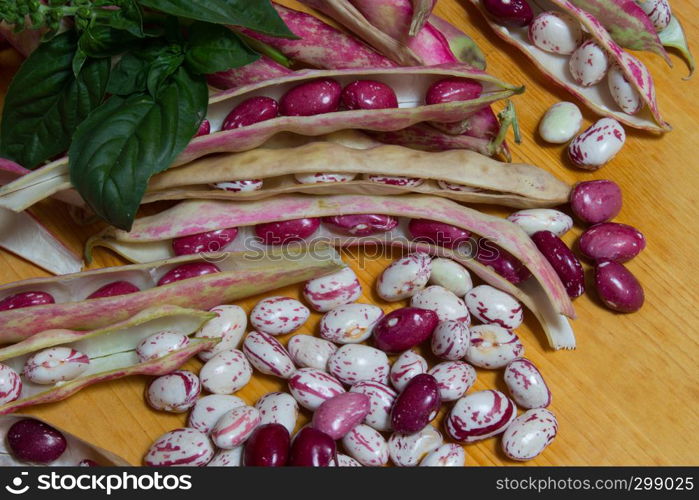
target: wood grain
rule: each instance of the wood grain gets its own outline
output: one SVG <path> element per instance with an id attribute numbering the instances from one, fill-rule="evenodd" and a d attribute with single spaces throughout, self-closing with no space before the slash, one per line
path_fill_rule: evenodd
<path id="1" fill-rule="evenodd" d="M 530 314 L 520 332 L 526 347 L 526 355 L 539 366 L 554 393 L 552 408 L 561 424 L 555 444 L 529 465 L 663 465 L 698 464 L 699 435 L 695 429 L 699 414 L 699 391 L 697 382 L 699 277 L 694 259 L 699 248 L 697 241 L 699 154 L 696 139 L 699 122 L 695 109 L 699 100 L 697 80 L 683 81 L 687 69 L 679 57 L 672 55 L 673 69 L 653 54 L 638 54 L 655 76 L 660 108 L 675 130 L 662 137 L 628 130 L 628 144 L 613 162 L 598 172 L 590 173 L 569 168 L 564 158 L 564 148 L 543 144 L 535 134 L 539 118 L 552 103 L 570 98 L 535 70 L 525 58 L 495 36 L 465 0 L 439 0 L 437 12 L 472 35 L 487 54 L 490 72 L 508 82 L 526 84 L 527 92 L 516 100 L 525 142 L 513 148 L 515 160 L 538 164 L 569 182 L 605 178 L 618 182 L 624 189 L 624 208 L 617 220 L 639 227 L 647 236 L 648 248 L 627 266 L 645 286 L 646 304 L 640 313 L 620 316 L 603 309 L 591 293 L 575 301 L 579 319 L 574 322 L 579 348 L 571 352 L 554 352 L 546 348 L 543 333 Z M 184 423 L 186 415 L 169 415 L 150 410 L 142 400 L 146 378 L 132 378 L 89 388 L 65 402 L 35 408 L 30 411 L 137 464 L 155 437 Z M 76 250 L 80 250 L 85 240 L 98 226 L 79 227 L 72 223 L 64 206 L 46 201 L 32 210 Z M 383 303 L 372 290 L 375 279 L 390 260 L 390 255 L 375 257 L 358 251 L 347 253 L 345 258 L 364 282 L 365 295 L 360 301 L 377 303 L 388 310 L 404 305 Z M 492 439 L 466 447 L 468 465 L 513 464 L 500 452 L 498 440 Z M 34 266 L 5 253 L 0 253 L 0 279 L 2 283 L 45 274 Z M 699 4 L 685 0 L 674 0 L 674 9 L 683 22 L 691 41 L 699 41 Z M 239 395 L 251 403 L 266 392 L 283 388 L 280 382 L 268 377 L 257 376 Z M 0 92 L 4 94 L 18 59 L 7 50 L 0 54 Z M 502 373 L 479 370 L 476 389 L 503 388 Z M 123 261 L 102 249 L 91 267 L 115 266 Z M 301 332 L 314 333 L 320 316 L 316 313 Z M 278 291 L 288 296 L 298 296 L 299 286 Z M 571 245 L 581 233 L 578 227 L 565 238 Z M 239 304 L 249 310 L 258 298 L 252 298 Z M 585 111 L 586 125 L 597 118 Z M 187 366 L 196 369 L 201 364 L 192 360 Z"/>

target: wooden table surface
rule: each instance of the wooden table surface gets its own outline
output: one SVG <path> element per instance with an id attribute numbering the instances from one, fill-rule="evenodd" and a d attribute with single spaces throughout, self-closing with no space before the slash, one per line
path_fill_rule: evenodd
<path id="1" fill-rule="evenodd" d="M 571 98 L 536 71 L 524 56 L 495 36 L 466 0 L 439 0 L 437 12 L 472 35 L 486 53 L 490 72 L 508 82 L 526 84 L 526 94 L 515 98 L 525 142 L 513 148 L 514 160 L 537 164 L 569 182 L 608 178 L 623 186 L 624 206 L 617 220 L 640 228 L 646 235 L 649 247 L 627 266 L 645 286 L 646 304 L 638 314 L 620 315 L 606 311 L 590 293 L 574 301 L 579 318 L 574 323 L 579 347 L 574 351 L 555 352 L 547 348 L 544 335 L 530 313 L 519 331 L 529 357 L 539 366 L 553 392 L 552 410 L 557 416 L 560 428 L 555 442 L 530 465 L 666 465 L 699 464 L 699 386 L 697 382 L 699 311 L 697 256 L 699 252 L 697 196 L 699 172 L 699 148 L 697 144 L 699 94 L 697 80 L 683 81 L 688 71 L 680 58 L 672 55 L 673 69 L 653 54 L 639 54 L 655 78 L 660 108 L 675 130 L 661 137 L 627 129 L 627 144 L 614 161 L 595 173 L 576 170 L 565 164 L 562 146 L 545 145 L 535 134 L 538 121 L 550 104 Z M 67 401 L 31 408 L 30 412 L 118 454 L 137 465 L 151 442 L 161 434 L 184 424 L 187 416 L 153 412 L 143 400 L 146 377 L 137 377 L 89 387 Z M 70 221 L 66 208 L 57 202 L 44 202 L 32 210 L 77 252 L 97 226 L 78 227 Z M 365 285 L 362 301 L 379 304 L 387 311 L 404 305 L 383 303 L 372 290 L 375 280 L 392 256 L 368 260 L 359 252 L 344 255 Z M 466 446 L 467 465 L 513 464 L 501 452 L 497 438 Z M 0 279 L 2 283 L 46 274 L 34 266 L 5 252 L 0 252 Z M 673 0 L 674 9 L 683 22 L 695 49 L 699 50 L 699 4 L 685 0 Z M 283 389 L 279 380 L 257 375 L 238 395 L 251 403 L 266 392 Z M 18 58 L 8 50 L 0 56 L 0 95 L 5 92 Z M 504 388 L 501 371 L 479 370 L 475 389 Z M 124 262 L 101 248 L 91 268 L 118 265 Z M 314 334 L 320 315 L 316 312 L 300 332 Z M 300 286 L 293 286 L 278 293 L 298 297 Z M 578 226 L 564 239 L 571 244 L 581 232 Z M 260 297 L 238 303 L 248 311 Z M 584 110 L 586 125 L 597 119 L 595 115 Z M 191 360 L 185 367 L 197 370 L 201 363 Z"/>

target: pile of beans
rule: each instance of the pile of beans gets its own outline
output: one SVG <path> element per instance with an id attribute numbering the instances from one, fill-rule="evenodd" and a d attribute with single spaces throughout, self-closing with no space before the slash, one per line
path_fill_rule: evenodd
<path id="1" fill-rule="evenodd" d="M 529 41 L 538 48 L 549 53 L 570 56 L 568 67 L 569 75 L 576 84 L 583 87 L 598 85 L 606 78 L 610 95 L 621 111 L 632 115 L 638 113 L 644 107 L 645 103 L 634 86 L 630 84 L 619 66 L 612 63 L 605 49 L 598 45 L 594 39 L 585 39 L 585 33 L 579 22 L 567 13 L 554 11 L 541 12 L 536 16 L 527 0 L 483 0 L 483 5 L 487 12 L 499 23 L 517 28 L 528 27 Z"/>
<path id="2" fill-rule="evenodd" d="M 222 342 L 200 356 L 205 362 L 198 375 L 184 369 L 153 379 L 146 392 L 146 399 L 154 409 L 178 413 L 190 410 L 187 427 L 171 431 L 157 439 L 144 458 L 146 465 L 275 466 L 383 466 L 390 462 L 399 466 L 463 466 L 466 458 L 462 445 L 502 434 L 502 449 L 512 460 L 529 460 L 541 453 L 557 434 L 556 418 L 548 409 L 552 396 L 539 370 L 524 356 L 524 348 L 515 331 L 523 321 L 523 307 L 515 298 L 487 285 L 474 286 L 469 272 L 455 261 L 414 252 L 399 259 L 386 268 L 376 283 L 377 294 L 389 303 L 409 299 L 411 304 L 386 314 L 378 305 L 357 303 L 363 289 L 351 268 L 307 282 L 302 291 L 308 307 L 296 299 L 276 295 L 260 300 L 249 313 L 249 322 L 244 310 L 235 305 L 213 308 L 218 317 L 206 324 L 196 336 L 220 337 Z M 254 371 L 286 380 L 289 393 L 272 392 L 251 405 L 233 394 L 247 385 Z M 502 370 L 509 395 L 496 390 L 468 392 L 476 382 L 476 368 Z M 163 331 L 143 341 L 138 354 L 147 358 L 164 354 L 183 340 Z M 312 311 L 322 312 L 318 335 L 293 334 L 303 327 Z M 431 424 L 447 403 L 443 434 Z M 414 348 L 425 345 L 437 360 L 433 367 Z M 301 408 L 308 412 L 308 423 L 296 431 Z M 278 337 L 292 334 L 283 346 Z"/>

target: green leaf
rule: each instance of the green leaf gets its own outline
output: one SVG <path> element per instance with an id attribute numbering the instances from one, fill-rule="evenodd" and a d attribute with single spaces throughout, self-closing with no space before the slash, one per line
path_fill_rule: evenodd
<path id="1" fill-rule="evenodd" d="M 100 24 L 109 26 L 118 30 L 126 31 L 136 37 L 140 38 L 144 36 L 143 25 L 143 18 L 141 9 L 136 0 L 120 0 L 118 10 L 100 10 L 98 18 Z"/>
<path id="2" fill-rule="evenodd" d="M 161 87 L 170 75 L 172 75 L 182 64 L 184 60 L 184 55 L 179 47 L 174 46 L 162 54 L 151 63 L 149 68 L 146 82 L 148 91 L 152 96 L 157 97 Z"/>
<path id="3" fill-rule="evenodd" d="M 179 17 L 219 24 L 223 24 L 247 27 L 255 31 L 278 37 L 295 38 L 297 37 L 289 30 L 279 16 L 269 0 L 138 0 L 141 5 Z"/>
<path id="4" fill-rule="evenodd" d="M 133 47 L 138 38 L 128 32 L 97 24 L 93 24 L 87 29 L 83 31 L 78 42 L 79 49 L 89 56 L 97 58 L 106 57 L 110 57 L 124 52 Z"/>
<path id="5" fill-rule="evenodd" d="M 148 87 L 147 82 L 154 62 L 162 57 L 167 58 L 169 53 L 173 51 L 173 47 L 157 39 L 143 42 L 131 51 L 123 55 L 112 70 L 110 80 L 107 89 L 109 93 L 116 95 L 128 95 L 137 92 L 145 91 Z M 181 54 L 181 50 L 177 49 L 177 53 Z"/>
<path id="6" fill-rule="evenodd" d="M 11 83 L 5 101 L 0 129 L 0 156 L 10 159 L 28 168 L 35 168 L 47 160 L 67 150 L 70 144 L 72 134 L 85 117 L 102 102 L 110 72 L 110 61 L 106 59 L 87 59 L 82 66 L 77 79 L 73 71 L 77 39 L 75 32 L 69 31 L 55 37 L 49 42 L 41 44 L 22 65 Z"/>
<path id="7" fill-rule="evenodd" d="M 92 113 L 77 130 L 69 153 L 71 182 L 95 213 L 117 227 L 126 230 L 130 229 L 151 176 L 168 168 L 179 153 L 183 151 L 196 132 L 205 114 L 208 100 L 208 90 L 204 77 L 191 75 L 181 66 L 161 89 L 157 98 L 145 93 L 134 94 L 128 97 L 114 96 Z"/>
<path id="8" fill-rule="evenodd" d="M 197 74 L 208 74 L 244 66 L 258 60 L 260 55 L 251 49 L 234 33 L 229 29 L 222 26 L 209 23 L 197 22 L 189 27 L 189 43 L 185 58 L 188 68 Z"/>

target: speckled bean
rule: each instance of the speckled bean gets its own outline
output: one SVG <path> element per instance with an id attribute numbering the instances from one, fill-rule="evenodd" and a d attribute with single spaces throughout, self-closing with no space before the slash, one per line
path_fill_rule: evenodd
<path id="1" fill-rule="evenodd" d="M 433 354 L 439 358 L 447 360 L 457 360 L 463 358 L 466 354 L 470 345 L 470 332 L 468 326 L 459 321 L 450 320 L 439 323 L 433 333 L 431 341 L 431 347 Z"/>
<path id="2" fill-rule="evenodd" d="M 243 444 L 258 426 L 260 422 L 260 416 L 259 412 L 256 408 L 249 406 L 241 406 L 228 411 L 221 416 L 214 427 L 211 433 L 211 439 L 219 448 L 226 449 L 232 449 Z"/>
<path id="3" fill-rule="evenodd" d="M 241 307 L 234 305 L 219 305 L 209 310 L 217 315 L 216 317 L 210 320 L 199 329 L 194 336 L 196 338 L 221 338 L 220 342 L 211 349 L 199 353 L 198 357 L 203 361 L 207 361 L 220 352 L 238 348 L 247 327 L 247 314 Z"/>
<path id="4" fill-rule="evenodd" d="M 519 284 L 531 277 L 531 272 L 518 259 L 508 252 L 494 244 L 492 241 L 480 239 L 476 254 L 476 260 L 481 264 L 490 268 L 513 284 Z"/>
<path id="5" fill-rule="evenodd" d="M 463 296 L 473 287 L 473 283 L 470 274 L 467 269 L 457 262 L 446 258 L 434 258 L 431 264 L 431 272 L 429 284 L 443 287 L 458 296 Z"/>
<path id="6" fill-rule="evenodd" d="M 441 446 L 426 456 L 419 464 L 422 467 L 464 467 L 466 458 L 465 452 L 462 446 L 453 443 L 449 443 Z"/>
<path id="7" fill-rule="evenodd" d="M 540 372 L 537 368 L 530 360 L 523 358 L 512 360 L 507 366 L 504 373 L 504 380 L 512 397 L 519 407 L 527 409 L 548 407 L 551 402 L 552 396 L 550 391 Z"/>
<path id="8" fill-rule="evenodd" d="M 343 106 L 349 110 L 386 109 L 398 107 L 398 102 L 396 94 L 391 87 L 382 82 L 371 80 L 358 80 L 349 84 L 343 89 L 341 98 Z"/>
<path id="9" fill-rule="evenodd" d="M 179 428 L 162 435 L 152 444 L 144 458 L 144 465 L 153 467 L 174 466 L 204 466 L 211 461 L 214 455 L 214 448 L 206 434 L 192 428 Z"/>
<path id="10" fill-rule="evenodd" d="M 193 262 L 180 265 L 172 269 L 162 276 L 157 282 L 157 286 L 164 286 L 179 281 L 193 278 L 205 275 L 219 273 L 220 269 L 214 264 L 207 262 Z"/>
<path id="11" fill-rule="evenodd" d="M 389 379 L 391 383 L 398 391 L 402 391 L 409 381 L 416 376 L 427 372 L 428 365 L 425 359 L 420 355 L 410 350 L 401 354 L 396 360 L 391 367 Z"/>
<path id="12" fill-rule="evenodd" d="M 279 115 L 279 105 L 276 100 L 268 97 L 260 96 L 256 96 L 245 100 L 233 109 L 227 116 L 222 126 L 222 130 L 232 130 L 275 118 Z"/>
<path id="13" fill-rule="evenodd" d="M 333 112 L 338 110 L 340 104 L 342 89 L 341 85 L 336 81 L 328 78 L 324 78 L 297 85 L 285 93 L 280 100 L 280 114 L 286 116 L 309 116 Z"/>
<path id="14" fill-rule="evenodd" d="M 22 381 L 20 375 L 13 369 L 3 364 L 0 364 L 0 406 L 16 400 L 20 397 L 22 389 Z"/>
<path id="15" fill-rule="evenodd" d="M 56 303 L 53 297 L 50 293 L 35 291 L 31 291 L 27 292 L 22 292 L 6 297 L 0 301 L 0 311 L 4 311 L 21 308 L 31 307 Z"/>
<path id="16" fill-rule="evenodd" d="M 394 403 L 391 414 L 391 421 L 394 431 L 405 434 L 411 434 L 419 431 L 436 417 L 441 403 L 440 393 L 437 381 L 431 375 L 424 373 L 412 378 L 405 386 Z"/>
<path id="17" fill-rule="evenodd" d="M 351 214 L 349 215 L 343 215 L 324 217 L 322 220 L 324 224 L 331 226 L 332 230 L 341 234 L 350 236 L 359 237 L 375 235 L 391 231 L 398 225 L 398 219 L 387 215 L 365 214 Z"/>
<path id="18" fill-rule="evenodd" d="M 632 115 L 637 113 L 643 108 L 645 103 L 637 90 L 627 79 L 620 66 L 614 63 L 609 70 L 607 77 L 608 86 L 612 97 L 622 111 Z"/>
<path id="19" fill-rule="evenodd" d="M 355 427 L 346 434 L 342 439 L 342 443 L 346 452 L 364 466 L 383 466 L 387 464 L 389 459 L 388 444 L 382 435 L 370 426 L 362 424 Z"/>
<path id="20" fill-rule="evenodd" d="M 181 413 L 194 406 L 201 390 L 201 385 L 198 377 L 193 373 L 186 370 L 178 370 L 171 373 L 155 378 L 148 386 L 146 392 L 146 400 L 153 409 L 175 413 Z"/>
<path id="21" fill-rule="evenodd" d="M 532 240 L 542 254 L 551 265 L 562 282 L 570 298 L 576 298 L 583 294 L 585 290 L 585 284 L 584 271 L 579 260 L 575 255 L 561 239 L 550 231 L 540 231 L 531 236 Z"/>
<path id="22" fill-rule="evenodd" d="M 312 422 L 312 426 L 317 429 L 322 431 L 335 440 L 341 439 L 345 435 L 351 430 L 362 422 L 370 410 L 370 401 L 368 396 L 360 393 L 347 392 L 338 395 L 323 402 L 316 410 L 313 415 Z"/>
<path id="23" fill-rule="evenodd" d="M 609 59 L 605 50 L 597 44 L 594 40 L 590 39 L 581 44 L 573 53 L 569 61 L 569 68 L 571 76 L 576 83 L 584 87 L 589 87 L 597 84 L 603 80 L 607 73 L 609 66 Z"/>
<path id="24" fill-rule="evenodd" d="M 448 248 L 454 248 L 468 241 L 470 237 L 470 232 L 459 227 L 432 220 L 424 219 L 412 219 L 409 223 L 408 230 L 415 241 L 423 242 Z"/>
<path id="25" fill-rule="evenodd" d="M 229 450 L 218 450 L 207 466 L 212 467 L 239 467 L 243 466 L 243 458 L 244 446 L 242 445 Z"/>
<path id="26" fill-rule="evenodd" d="M 393 433 L 388 441 L 389 453 L 391 460 L 396 466 L 407 467 L 415 467 L 424 457 L 440 447 L 443 443 L 443 438 L 440 432 L 432 426 L 428 425 L 417 433 L 407 435 L 398 433 Z"/>
<path id="27" fill-rule="evenodd" d="M 253 367 L 264 374 L 276 376 L 287 380 L 294 372 L 296 368 L 289 354 L 283 346 L 271 335 L 261 332 L 252 331 L 248 334 L 243 343 L 243 351 Z"/>
<path id="28" fill-rule="evenodd" d="M 264 299 L 258 302 L 253 308 L 250 314 L 250 321 L 254 328 L 261 332 L 273 335 L 280 335 L 289 333 L 294 331 L 301 327 L 307 320 L 310 314 L 310 310 L 297 300 L 289 297 L 277 296 L 273 296 Z"/>
<path id="29" fill-rule="evenodd" d="M 314 368 L 325 371 L 327 367 L 328 358 L 337 350 L 337 346 L 331 342 L 309 335 L 300 334 L 294 336 L 288 341 L 287 346 L 288 351 L 292 359 L 297 366 Z"/>
<path id="30" fill-rule="evenodd" d="M 358 344 L 347 344 L 339 348 L 330 358 L 328 362 L 328 368 L 329 372 L 342 382 L 348 385 L 352 385 L 357 382 L 368 380 L 373 380 L 384 383 L 388 382 L 389 370 L 389 362 L 386 354 L 382 351 L 369 346 Z"/>
<path id="31" fill-rule="evenodd" d="M 326 313 L 320 321 L 319 332 L 321 337 L 332 342 L 343 344 L 358 343 L 363 341 L 370 337 L 374 328 L 378 322 L 383 316 L 383 312 L 381 308 L 377 306 L 366 304 L 359 304 L 356 303 L 340 306 Z"/>
<path id="32" fill-rule="evenodd" d="M 437 285 L 432 285 L 416 293 L 411 300 L 411 307 L 415 307 L 432 310 L 437 313 L 439 321 L 455 320 L 460 321 L 466 324 L 470 324 L 470 314 L 463 300 L 445 288 Z"/>
<path id="33" fill-rule="evenodd" d="M 365 174 L 365 179 L 372 182 L 396 186 L 409 187 L 417 187 L 423 184 L 424 180 L 420 178 L 407 177 L 401 176 L 391 176 L 371 174 Z"/>
<path id="34" fill-rule="evenodd" d="M 225 395 L 212 394 L 203 397 L 197 400 L 190 413 L 188 419 L 188 426 L 209 435 L 219 418 L 228 411 L 247 404 L 240 398 L 232 395 Z"/>
<path id="35" fill-rule="evenodd" d="M 607 222 L 594 225 L 584 232 L 579 241 L 579 248 L 584 257 L 591 260 L 607 259 L 622 263 L 630 260 L 639 254 L 646 246 L 646 241 L 644 235 L 634 227 L 624 224 Z"/>
<path id="36" fill-rule="evenodd" d="M 255 407 L 260 411 L 260 424 L 277 423 L 281 424 L 288 430 L 290 434 L 294 432 L 299 413 L 298 403 L 290 394 L 281 392 L 272 392 L 263 396 L 256 402 Z"/>
<path id="37" fill-rule="evenodd" d="M 473 386 L 476 381 L 476 370 L 470 365 L 462 361 L 448 361 L 437 364 L 427 372 L 434 377 L 438 385 L 442 401 L 454 401 L 460 398 Z"/>
<path id="38" fill-rule="evenodd" d="M 495 369 L 503 368 L 512 360 L 522 356 L 524 352 L 524 348 L 518 336 L 513 332 L 495 324 L 486 324 L 471 327 L 471 344 L 465 358 L 470 363 L 480 368 Z"/>
<path id="39" fill-rule="evenodd" d="M 387 385 L 374 381 L 363 381 L 355 384 L 351 387 L 350 392 L 360 393 L 368 396 L 370 401 L 370 408 L 369 412 L 366 416 L 364 423 L 377 430 L 382 432 L 391 430 L 391 425 L 390 412 L 398 393 Z"/>
<path id="40" fill-rule="evenodd" d="M 645 298 L 642 286 L 633 274 L 621 264 L 607 259 L 601 259 L 596 262 L 595 271 L 595 285 L 598 295 L 604 304 L 612 310 L 624 313 L 630 313 L 639 310 L 643 305 Z"/>
<path id="41" fill-rule="evenodd" d="M 504 433 L 502 441 L 502 449 L 507 456 L 513 460 L 522 461 L 530 460 L 542 453 L 545 448 L 549 446 L 556 436 L 558 428 L 557 419 L 553 413 L 545 409 L 532 409 L 525 412 L 514 420 Z"/>
<path id="42" fill-rule="evenodd" d="M 297 182 L 301 184 L 327 184 L 348 182 L 353 180 L 356 176 L 356 174 L 323 172 L 319 173 L 298 173 L 294 175 Z"/>
<path id="43" fill-rule="evenodd" d="M 308 281 L 304 285 L 303 293 L 304 297 L 313 310 L 320 312 L 327 312 L 339 306 L 349 304 L 354 302 L 360 298 L 362 294 L 362 287 L 355 273 L 351 268 L 347 267 L 335 273 Z"/>
<path id="44" fill-rule="evenodd" d="M 346 391 L 338 379 L 331 375 L 315 368 L 301 368 L 295 372 L 288 381 L 289 390 L 296 401 L 305 408 L 314 411 L 326 400 Z"/>
<path id="45" fill-rule="evenodd" d="M 232 192 L 253 192 L 262 189 L 264 183 L 262 179 L 249 179 L 245 180 L 239 180 L 219 182 L 212 185 L 214 188 Z"/>
<path id="46" fill-rule="evenodd" d="M 472 316 L 473 316 L 483 323 L 494 323 L 511 330 L 518 328 L 522 324 L 523 318 L 523 308 L 521 303 L 512 296 L 489 285 L 479 285 L 467 293 L 465 297 L 465 302 Z"/>
<path id="47" fill-rule="evenodd" d="M 538 209 L 526 209 L 515 212 L 506 218 L 519 226 L 530 236 L 540 231 L 547 230 L 552 232 L 558 236 L 562 236 L 572 228 L 573 224 L 572 218 L 566 214 L 557 210 L 536 208 Z"/>
<path id="48" fill-rule="evenodd" d="M 244 353 L 236 349 L 231 349 L 217 354 L 204 364 L 199 374 L 202 386 L 206 390 L 215 394 L 230 394 L 238 391 L 247 385 L 252 375 L 252 368 Z"/>
<path id="49" fill-rule="evenodd" d="M 137 292 L 141 290 L 135 285 L 127 281 L 117 281 L 106 284 L 90 294 L 86 299 L 88 300 L 125 295 Z"/>
<path id="50" fill-rule="evenodd" d="M 145 362 L 160 358 L 167 355 L 172 352 L 182 348 L 189 344 L 189 338 L 183 334 L 169 330 L 163 330 L 144 339 L 140 342 L 136 348 L 136 353 L 140 362 Z"/>
<path id="51" fill-rule="evenodd" d="M 513 401 L 500 391 L 492 390 L 485 390 L 472 393 L 459 399 L 453 407 L 445 419 L 445 429 L 450 438 L 461 443 L 471 443 L 497 435 L 505 431 L 516 416 L 517 410 Z"/>
<path id="52" fill-rule="evenodd" d="M 570 199 L 571 208 L 576 217 L 582 221 L 589 224 L 595 224 L 609 221 L 618 215 L 621 211 L 623 199 L 620 187 L 614 182 L 610 180 L 594 180 L 577 183 L 571 192 Z"/>
<path id="53" fill-rule="evenodd" d="M 583 39 L 583 32 L 579 22 L 567 13 L 561 12 L 548 11 L 538 14 L 533 20 L 529 26 L 529 39 L 532 44 L 544 51 L 556 54 L 571 55 L 581 43 Z"/>
<path id="54" fill-rule="evenodd" d="M 578 167 L 588 170 L 596 170 L 611 160 L 621 149 L 625 143 L 626 137 L 624 129 L 616 120 L 609 118 L 602 118 L 591 126 L 571 142 L 568 148 L 569 159 Z"/>
<path id="55" fill-rule="evenodd" d="M 425 102 L 429 105 L 446 103 L 460 101 L 466 101 L 476 99 L 482 95 L 483 87 L 481 83 L 473 79 L 452 77 L 440 80 L 432 84 L 428 89 L 426 93 Z"/>
<path id="56" fill-rule="evenodd" d="M 26 361 L 23 370 L 24 376 L 30 381 L 36 384 L 48 385 L 63 381 L 67 381 L 72 380 L 78 377 L 87 370 L 90 364 L 90 360 L 88 356 L 74 349 L 68 347 L 58 346 L 45 349 L 29 357 Z"/>
<path id="57" fill-rule="evenodd" d="M 431 258 L 428 254 L 421 252 L 415 252 L 392 263 L 385 269 L 378 279 L 376 287 L 378 295 L 383 299 L 390 302 L 406 299 L 425 287 L 429 279 L 431 271 Z"/>
<path id="58" fill-rule="evenodd" d="M 412 307 L 407 307 L 394 310 L 379 320 L 373 330 L 373 340 L 376 347 L 388 353 L 398 353 L 412 348 L 429 339 L 439 322 L 437 314 L 431 310 Z"/>
<path id="59" fill-rule="evenodd" d="M 258 238 L 264 243 L 268 245 L 281 245 L 297 241 L 301 241 L 309 237 L 314 234 L 320 225 L 320 220 L 316 218 L 304 218 L 284 221 L 259 224 L 255 227 L 255 232 Z"/>
<path id="60" fill-rule="evenodd" d="M 226 248 L 228 245 L 234 241 L 238 233 L 238 228 L 228 228 L 186 236 L 173 239 L 172 244 L 173 251 L 176 256 L 197 254 L 211 252 L 219 252 Z"/>

